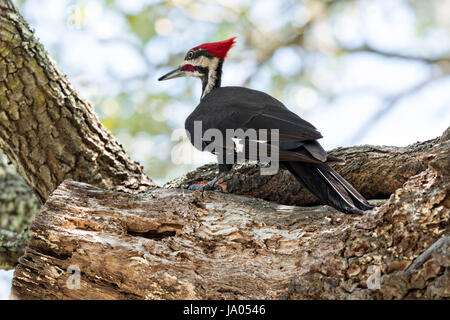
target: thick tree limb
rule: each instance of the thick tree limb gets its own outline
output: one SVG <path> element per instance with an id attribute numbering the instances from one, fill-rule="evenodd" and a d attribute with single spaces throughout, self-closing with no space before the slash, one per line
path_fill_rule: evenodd
<path id="1" fill-rule="evenodd" d="M 418 143 L 404 148 L 392 147 L 383 147 L 363 146 L 337 149 L 332 151 L 333 155 L 346 159 L 346 164 L 334 166 L 342 174 L 368 198 L 386 198 L 403 184 L 410 177 L 426 169 L 427 155 L 439 141 L 439 137 L 426 142 Z M 307 191 L 286 171 L 282 171 L 274 177 L 268 176 L 259 176 L 259 166 L 246 164 L 235 168 L 234 173 L 225 177 L 228 191 L 232 193 L 252 196 L 288 205 L 314 205 L 320 203 Z M 209 181 L 215 174 L 216 164 L 210 164 L 202 167 L 168 184 L 170 188 L 186 187 L 190 184 L 202 180 Z M 14 252 L 23 252 L 24 247 L 20 248 L 14 245 Z M 24 245 L 27 243 L 22 240 L 23 236 L 19 236 L 18 244 Z M 9 254 L 4 258 L 11 262 Z"/>
<path id="2" fill-rule="evenodd" d="M 130 159 L 121 146 L 99 121 L 90 104 L 81 99 L 64 75 L 60 73 L 42 46 L 37 41 L 26 23 L 10 0 L 0 1 L 0 146 L 25 180 L 34 190 L 41 200 L 45 200 L 52 191 L 65 179 L 72 179 L 85 182 L 102 187 L 133 192 L 141 191 L 155 186 L 147 176 L 141 166 Z"/>
<path id="3" fill-rule="evenodd" d="M 440 138 L 418 143 L 405 147 L 373 146 L 369 145 L 334 149 L 329 154 L 345 160 L 345 164 L 332 164 L 333 168 L 337 171 L 368 199 L 387 198 L 397 189 L 401 187 L 409 178 L 425 170 L 427 166 L 427 156 L 439 142 Z M 275 176 L 260 176 L 260 166 L 246 163 L 235 167 L 225 178 L 221 185 L 226 191 L 231 193 L 256 197 L 286 205 L 314 205 L 319 204 L 318 200 L 308 191 L 286 170 L 281 170 Z M 168 188 L 185 188 L 194 183 L 202 184 L 211 180 L 217 173 L 217 164 L 207 164 L 165 185 Z"/>
<path id="4" fill-rule="evenodd" d="M 13 280 L 13 293 L 16 298 L 75 299 L 162 299 L 299 298 L 357 299 L 362 298 L 449 298 L 449 253 L 443 240 L 424 253 L 431 245 L 444 236 L 449 236 L 450 142 L 443 138 L 428 154 L 426 170 L 412 177 L 381 206 L 360 216 L 342 214 L 329 207 L 305 208 L 275 204 L 258 199 L 217 192 L 206 192 L 204 198 L 197 192 L 172 189 L 158 189 L 141 195 L 132 195 L 103 190 L 81 183 L 66 181 L 52 194 L 32 225 L 32 236 L 24 256 L 20 258 Z M 80 289 L 69 289 L 67 281 L 71 275 L 65 271 L 76 266 L 81 272 Z M 412 261 L 423 253 L 414 265 L 414 270 L 407 270 Z M 379 273 L 380 287 L 372 280 Z"/>
<path id="5" fill-rule="evenodd" d="M 28 26 L 10 0 L 0 1 L 0 147 L 41 202 L 45 201 L 50 193 L 65 179 L 72 179 L 111 189 L 135 192 L 146 190 L 155 186 L 138 163 L 133 162 L 126 154 L 121 146 L 99 121 L 90 104 L 81 99 L 64 76 L 59 72 L 47 53 L 34 37 Z M 26 230 L 40 205 L 23 181 L 14 174 L 4 164 L 0 162 L 0 268 L 12 268 L 23 251 L 28 235 Z"/>

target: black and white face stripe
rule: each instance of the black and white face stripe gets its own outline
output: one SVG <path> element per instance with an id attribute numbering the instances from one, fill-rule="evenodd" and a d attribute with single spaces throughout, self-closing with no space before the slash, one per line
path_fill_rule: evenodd
<path id="1" fill-rule="evenodd" d="M 195 67 L 195 71 L 190 74 L 193 76 L 199 77 L 202 81 L 202 99 L 210 92 L 215 88 L 220 87 L 221 83 L 221 77 L 222 71 L 223 59 L 216 57 L 206 50 L 200 49 L 198 50 L 191 50 L 186 54 L 184 64 L 188 64 Z"/>
<path id="2" fill-rule="evenodd" d="M 209 51 L 202 49 L 198 49 L 200 50 L 191 50 L 186 54 L 184 59 L 187 61 L 188 60 L 194 60 L 199 57 L 202 56 L 209 58 L 214 58 L 214 54 L 213 56 Z"/>
<path id="3" fill-rule="evenodd" d="M 207 77 L 209 72 L 209 68 L 207 67 L 198 66 L 197 68 L 196 66 L 196 70 L 200 73 L 205 77 Z"/>

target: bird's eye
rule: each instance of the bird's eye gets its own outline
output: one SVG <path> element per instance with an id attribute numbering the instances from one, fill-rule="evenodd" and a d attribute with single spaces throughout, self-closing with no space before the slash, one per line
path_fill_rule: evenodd
<path id="1" fill-rule="evenodd" d="M 193 53 L 191 50 L 189 53 L 188 51 L 187 57 L 188 59 L 192 59 L 194 54 Z"/>

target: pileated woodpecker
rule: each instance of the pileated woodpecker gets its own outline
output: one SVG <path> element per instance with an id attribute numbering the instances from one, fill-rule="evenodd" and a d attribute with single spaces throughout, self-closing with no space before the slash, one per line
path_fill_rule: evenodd
<path id="1" fill-rule="evenodd" d="M 186 120 L 185 126 L 195 147 L 204 150 L 205 142 L 199 147 L 193 142 L 195 122 L 200 121 L 202 125 L 200 134 L 203 135 L 206 130 L 213 128 L 220 130 L 224 137 L 226 129 L 256 129 L 279 129 L 279 157 L 280 165 L 288 169 L 298 180 L 303 185 L 324 203 L 333 207 L 342 212 L 354 214 L 373 208 L 360 193 L 326 163 L 338 160 L 328 154 L 316 140 L 323 137 L 315 127 L 286 108 L 281 102 L 267 94 L 262 92 L 242 87 L 221 87 L 222 66 L 228 52 L 235 42 L 235 37 L 227 40 L 199 45 L 188 51 L 181 66 L 161 77 L 157 80 L 166 80 L 184 76 L 192 76 L 200 78 L 202 82 L 202 93 L 200 103 Z M 222 175 L 232 168 L 232 164 L 223 164 L 219 162 L 219 175 L 205 186 L 200 187 L 193 185 L 189 189 L 213 189 L 215 184 Z M 222 153 L 230 153 L 228 149 Z"/>

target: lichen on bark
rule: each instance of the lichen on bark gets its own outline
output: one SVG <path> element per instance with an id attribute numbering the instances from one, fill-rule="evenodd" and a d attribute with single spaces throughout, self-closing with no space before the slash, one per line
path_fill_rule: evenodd
<path id="1" fill-rule="evenodd" d="M 18 257 L 22 255 L 29 237 L 29 227 L 35 215 L 41 207 L 40 202 L 31 190 L 17 173 L 12 165 L 8 165 L 2 158 L 1 152 L 0 155 L 0 248 L 0 269 L 12 269 L 17 262 Z"/>

